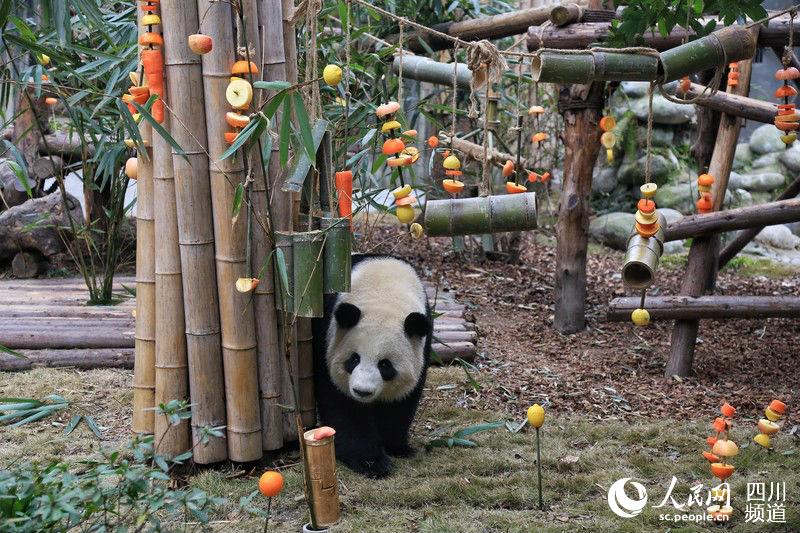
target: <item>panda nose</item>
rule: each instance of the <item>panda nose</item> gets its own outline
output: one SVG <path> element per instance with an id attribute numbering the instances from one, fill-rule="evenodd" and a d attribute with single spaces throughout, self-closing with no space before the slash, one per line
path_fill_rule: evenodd
<path id="1" fill-rule="evenodd" d="M 372 395 L 372 391 L 367 391 L 355 388 L 354 387 L 353 392 L 360 397 L 364 398 Z"/>

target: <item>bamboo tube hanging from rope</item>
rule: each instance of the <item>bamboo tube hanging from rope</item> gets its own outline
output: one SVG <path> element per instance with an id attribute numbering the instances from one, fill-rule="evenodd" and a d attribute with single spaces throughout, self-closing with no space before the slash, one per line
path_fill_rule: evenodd
<path id="1" fill-rule="evenodd" d="M 535 192 L 518 194 L 442 200 L 431 200 L 426 203 L 424 223 L 426 233 L 430 236 L 447 236 L 481 234 L 531 230 L 537 227 L 537 209 Z"/>
<path id="2" fill-rule="evenodd" d="M 155 371 L 156 341 L 155 329 L 156 321 L 155 300 L 156 296 L 155 281 L 155 237 L 153 207 L 153 169 L 152 150 L 147 148 L 145 153 L 137 154 L 137 235 L 136 258 L 136 306 L 133 415 L 132 428 L 135 433 L 151 434 L 154 430 Z M 151 145 L 151 127 L 143 122 L 140 126 L 140 133 L 144 142 Z"/>
<path id="3" fill-rule="evenodd" d="M 155 368 L 156 405 L 174 400 L 189 400 L 188 367 L 187 360 L 181 265 L 178 238 L 176 204 L 171 146 L 158 134 L 153 136 L 154 200 L 155 232 L 159 237 L 156 243 L 155 256 L 156 315 L 158 319 L 155 326 L 156 347 Z M 172 426 L 164 415 L 155 417 L 155 430 L 154 441 L 159 443 L 159 453 L 171 457 L 191 449 L 190 424 L 184 420 Z M 170 115 L 166 112 L 162 127 L 170 131 Z M 168 94 L 161 96 L 169 104 Z"/>
<path id="4" fill-rule="evenodd" d="M 403 77 L 422 82 L 426 82 L 450 86 L 452 87 L 453 67 L 452 63 L 443 63 L 421 56 L 410 55 L 406 53 L 403 58 Z M 457 86 L 462 89 L 469 89 L 474 75 L 465 63 L 459 63 L 457 67 Z M 478 89 L 486 85 L 485 69 L 479 69 L 480 78 L 476 79 L 475 89 Z M 400 58 L 398 54 L 393 59 L 392 68 L 394 73 L 399 75 L 400 65 Z"/>
<path id="5" fill-rule="evenodd" d="M 320 226 L 325 235 L 325 241 L 323 255 L 323 293 L 328 294 L 350 291 L 350 285 L 352 242 L 352 235 L 349 218 L 321 218 Z"/>
<path id="6" fill-rule="evenodd" d="M 262 430 L 262 446 L 264 450 L 277 450 L 283 446 L 283 410 L 280 405 L 285 373 L 283 350 L 278 326 L 279 318 L 275 306 L 275 280 L 273 268 L 265 268 L 261 274 L 261 281 L 254 291 L 253 306 L 255 316 Z M 264 80 L 286 80 L 281 0 L 245 0 L 244 4 L 249 43 L 254 45 L 256 61 L 260 66 Z M 274 143 L 266 175 L 258 157 L 254 157 L 251 199 L 254 221 L 259 218 L 287 229 L 290 223 L 289 196 L 280 191 L 281 172 L 278 154 L 279 143 Z M 272 241 L 265 228 L 257 222 L 251 225 L 251 263 L 254 269 L 260 269 L 272 252 Z M 258 91 L 255 98 L 257 105 L 263 104 L 264 91 Z M 268 216 L 268 187 L 273 200 L 269 208 L 272 216 Z M 281 117 L 277 113 L 274 122 L 279 123 Z M 254 30 L 252 22 L 258 22 Z"/>
<path id="7" fill-rule="evenodd" d="M 752 58 L 756 52 L 757 34 L 741 26 L 731 26 L 714 32 L 697 40 L 691 41 L 661 53 L 661 79 L 665 82 L 676 80 L 693 73 L 711 69 L 725 67 L 730 63 Z"/>
<path id="8" fill-rule="evenodd" d="M 201 89 L 203 83 L 199 57 L 191 52 L 187 45 L 188 35 L 195 33 L 198 27 L 197 5 L 193 2 L 180 2 L 176 0 L 160 1 L 164 44 L 165 61 L 171 107 L 172 136 L 184 153 L 173 151 L 178 228 L 181 257 L 192 413 L 192 429 L 194 461 L 204 465 L 228 459 L 226 438 L 211 436 L 207 444 L 201 444 L 203 428 L 226 426 L 223 372 L 220 338 L 219 307 L 214 256 L 214 239 L 204 104 Z"/>
<path id="9" fill-rule="evenodd" d="M 223 135 L 232 128 L 226 123 L 225 111 L 228 107 L 225 94 L 229 81 L 231 67 L 236 59 L 233 32 L 233 10 L 230 4 L 205 0 L 197 0 L 197 10 L 213 22 L 202 29 L 215 42 L 214 53 L 202 55 L 204 98 L 207 130 L 216 258 L 217 287 L 219 298 L 227 425 L 227 442 L 229 459 L 240 462 L 254 461 L 262 456 L 261 428 L 254 315 L 249 292 L 241 293 L 236 290 L 236 279 L 253 277 L 248 270 L 247 245 L 247 216 L 242 212 L 233 219 L 231 213 L 237 184 L 244 184 L 245 171 L 240 153 L 220 161 L 221 156 L 228 147 Z M 243 79 L 250 81 L 246 74 Z"/>

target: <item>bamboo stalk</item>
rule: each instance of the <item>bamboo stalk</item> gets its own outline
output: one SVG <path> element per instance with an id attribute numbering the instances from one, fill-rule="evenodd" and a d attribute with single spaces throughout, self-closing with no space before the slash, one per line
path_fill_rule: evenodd
<path id="1" fill-rule="evenodd" d="M 325 235 L 325 240 L 323 256 L 323 293 L 328 294 L 350 291 L 351 254 L 352 250 L 352 237 L 349 219 L 345 218 L 322 218 L 320 226 Z"/>
<path id="2" fill-rule="evenodd" d="M 155 362 L 155 405 L 175 400 L 189 400 L 188 365 L 187 359 L 181 264 L 178 236 L 176 202 L 171 147 L 160 135 L 154 135 L 153 140 L 155 230 L 158 237 L 155 253 L 156 315 L 158 319 L 155 326 L 156 345 Z M 166 416 L 156 416 L 154 440 L 158 447 L 158 453 L 169 456 L 175 456 L 191 448 L 190 428 L 187 420 L 171 426 Z M 170 132 L 170 116 L 166 112 L 162 126 Z M 166 90 L 162 98 L 168 106 L 170 100 Z"/>
<path id="3" fill-rule="evenodd" d="M 542 51 L 540 55 L 533 57 L 531 63 L 532 74 L 534 81 L 550 83 L 569 83 L 584 84 L 594 81 L 616 80 L 621 81 L 648 81 L 656 79 L 658 75 L 659 63 L 658 57 L 654 55 L 647 55 L 591 51 L 583 53 L 568 53 L 557 51 Z"/>
<path id="4" fill-rule="evenodd" d="M 312 323 L 310 319 L 297 319 L 297 350 L 298 354 L 297 379 L 299 399 L 299 410 L 304 426 L 316 426 L 316 410 L 313 371 L 313 340 Z"/>
<path id="5" fill-rule="evenodd" d="M 234 286 L 238 278 L 252 276 L 248 269 L 247 246 L 247 216 L 231 217 L 236 185 L 245 182 L 245 172 L 241 154 L 220 160 L 227 147 L 223 134 L 230 129 L 225 120 L 226 101 L 225 92 L 229 82 L 231 66 L 236 59 L 233 31 L 233 12 L 231 4 L 206 0 L 197 0 L 197 10 L 215 23 L 206 25 L 203 30 L 214 42 L 214 53 L 202 55 L 204 98 L 207 130 L 216 259 L 217 286 L 219 298 L 222 348 L 225 387 L 228 457 L 234 461 L 245 462 L 259 459 L 262 455 L 261 424 L 258 400 L 259 395 L 255 330 L 253 308 L 250 304 L 250 293 L 239 293 Z"/>
<path id="6" fill-rule="evenodd" d="M 418 81 L 446 85 L 452 87 L 453 64 L 436 61 L 426 57 L 403 54 L 403 77 Z M 457 63 L 457 84 L 459 88 L 469 89 L 473 75 L 472 71 L 463 63 Z M 392 69 L 395 74 L 399 74 L 400 62 L 399 55 L 395 55 L 392 65 Z M 476 80 L 476 89 L 484 86 L 486 82 L 485 71 L 481 68 L 482 76 Z"/>
<path id="7" fill-rule="evenodd" d="M 153 203 L 153 166 L 152 149 L 146 148 L 144 153 L 137 154 L 137 165 L 138 173 L 137 184 L 136 265 L 136 296 L 135 353 L 133 387 L 133 408 L 132 429 L 135 433 L 150 434 L 154 431 L 155 379 L 155 354 L 156 350 L 155 335 L 156 314 L 155 305 L 155 237 Z M 149 123 L 144 122 L 138 127 L 142 140 L 150 144 L 152 137 L 152 129 Z M 141 19 L 143 12 L 137 9 L 137 19 Z M 139 32 L 145 31 L 143 27 L 139 25 Z"/>
<path id="8" fill-rule="evenodd" d="M 275 450 L 283 447 L 283 411 L 280 406 L 285 370 L 283 363 L 283 347 L 278 326 L 279 316 L 276 310 L 274 269 L 270 268 L 262 269 L 271 256 L 272 246 L 271 227 L 265 228 L 257 222 L 252 225 L 251 262 L 253 269 L 261 269 L 261 282 L 253 294 L 253 307 L 255 316 L 262 430 L 262 446 L 264 450 Z M 282 26 L 281 0 L 245 0 L 244 5 L 248 42 L 255 52 L 253 60 L 259 64 L 264 79 L 281 80 L 286 78 Z M 254 180 L 251 184 L 251 200 L 254 220 L 262 219 L 268 225 L 273 221 L 283 219 L 288 211 L 283 206 L 286 201 L 278 186 L 278 182 L 281 178 L 277 143 L 274 143 L 267 174 L 263 169 L 259 158 L 252 168 Z M 259 106 L 265 99 L 265 91 L 258 91 L 255 100 Z M 269 208 L 272 213 L 268 216 L 268 183 L 273 201 Z M 280 121 L 280 116 L 276 115 L 275 121 Z"/>
<path id="9" fill-rule="evenodd" d="M 741 26 L 731 26 L 714 32 L 706 36 L 679 46 L 661 53 L 662 80 L 668 82 L 693 73 L 724 66 L 729 63 L 752 58 L 756 51 L 757 33 L 752 32 Z"/>
<path id="10" fill-rule="evenodd" d="M 162 0 L 161 6 L 165 61 L 171 105 L 172 136 L 186 155 L 173 151 L 178 227 L 182 271 L 190 387 L 192 406 L 192 432 L 195 463 L 206 464 L 227 459 L 226 439 L 210 436 L 207 444 L 201 444 L 204 428 L 226 425 L 222 358 L 220 340 L 219 306 L 214 258 L 214 237 L 203 96 L 200 91 L 202 76 L 199 57 L 191 52 L 187 45 L 187 37 L 199 28 L 196 3 Z"/>
<path id="11" fill-rule="evenodd" d="M 537 227 L 536 208 L 536 193 L 531 192 L 519 194 L 440 200 L 431 200 L 426 203 L 424 225 L 428 236 L 445 236 L 479 234 L 532 230 Z"/>

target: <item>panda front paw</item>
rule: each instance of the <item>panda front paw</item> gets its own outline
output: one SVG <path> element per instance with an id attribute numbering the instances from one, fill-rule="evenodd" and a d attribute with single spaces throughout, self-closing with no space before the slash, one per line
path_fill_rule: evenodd
<path id="1" fill-rule="evenodd" d="M 416 451 L 408 442 L 403 444 L 394 446 L 387 446 L 386 449 L 387 454 L 394 457 L 407 458 L 413 457 L 416 453 Z"/>
<path id="2" fill-rule="evenodd" d="M 391 473 L 392 467 L 391 459 L 383 452 L 381 455 L 373 458 L 362 458 L 357 461 L 350 462 L 346 462 L 347 466 L 356 472 L 371 478 L 385 478 Z"/>

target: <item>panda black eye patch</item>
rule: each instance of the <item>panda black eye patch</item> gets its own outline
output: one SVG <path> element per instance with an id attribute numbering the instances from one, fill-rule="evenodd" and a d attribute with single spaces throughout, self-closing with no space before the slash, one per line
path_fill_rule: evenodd
<path id="1" fill-rule="evenodd" d="M 344 368 L 348 374 L 352 374 L 355 368 L 359 365 L 360 361 L 360 357 L 358 353 L 353 353 L 350 357 L 344 364 Z"/>
<path id="2" fill-rule="evenodd" d="M 381 375 L 384 381 L 389 381 L 393 379 L 397 375 L 397 371 L 392 364 L 388 359 L 382 359 L 378 364 L 378 368 Z"/>

